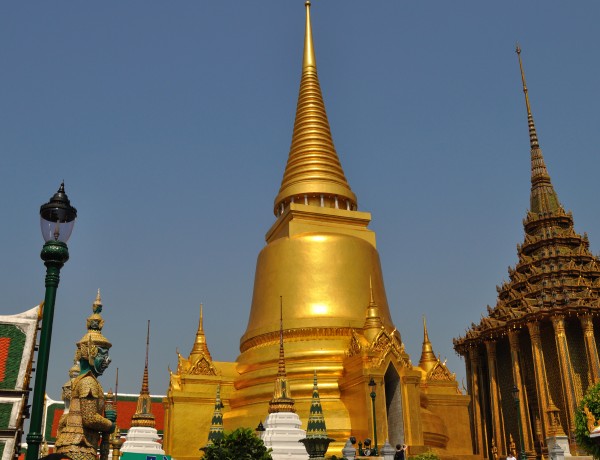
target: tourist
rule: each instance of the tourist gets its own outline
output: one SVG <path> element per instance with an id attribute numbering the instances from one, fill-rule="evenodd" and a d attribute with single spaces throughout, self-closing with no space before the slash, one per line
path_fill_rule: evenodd
<path id="1" fill-rule="evenodd" d="M 396 447 L 396 451 L 394 456 L 394 460 L 406 460 L 406 454 L 407 446 L 404 444 L 397 444 Z"/>

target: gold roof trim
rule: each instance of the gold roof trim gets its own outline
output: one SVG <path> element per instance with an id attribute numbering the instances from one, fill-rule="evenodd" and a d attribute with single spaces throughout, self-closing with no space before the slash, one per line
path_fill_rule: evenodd
<path id="1" fill-rule="evenodd" d="M 316 61 L 313 43 L 310 15 L 310 2 L 306 1 L 306 27 L 301 80 L 291 146 L 286 167 L 279 192 L 274 202 L 275 215 L 279 215 L 278 211 L 281 207 L 285 207 L 295 198 L 322 196 L 330 200 L 337 198 L 339 207 L 345 209 L 356 209 L 356 198 L 346 179 L 333 142 L 317 74 Z"/>

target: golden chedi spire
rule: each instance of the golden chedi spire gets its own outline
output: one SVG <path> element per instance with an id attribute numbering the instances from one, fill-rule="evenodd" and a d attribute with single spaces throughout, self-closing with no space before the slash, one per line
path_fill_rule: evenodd
<path id="1" fill-rule="evenodd" d="M 438 361 L 433 351 L 433 348 L 429 338 L 428 333 L 426 322 L 426 318 L 423 314 L 423 323 L 424 335 L 422 347 L 422 351 L 419 363 L 419 367 L 421 367 L 425 372 L 429 372 L 435 365 Z"/>
<path id="2" fill-rule="evenodd" d="M 530 211 L 538 214 L 557 211 L 561 206 L 556 193 L 553 187 L 539 144 L 536 130 L 532 114 L 521 56 L 521 48 L 517 43 L 516 50 L 518 57 L 525 100 L 528 120 L 531 154 L 531 186 Z"/>
<path id="3" fill-rule="evenodd" d="M 189 357 L 189 361 L 193 363 L 199 358 L 204 357 L 209 361 L 213 361 L 209 351 L 207 344 L 203 326 L 203 305 L 201 302 L 200 307 L 200 312 L 199 323 L 193 347 Z"/>
<path id="4" fill-rule="evenodd" d="M 319 82 L 317 72 L 310 17 L 310 1 L 306 1 L 306 25 L 301 82 L 291 145 L 288 160 L 279 192 L 274 202 L 274 211 L 277 216 L 292 202 L 312 204 L 319 206 L 352 210 L 356 209 L 357 200 L 347 181 L 333 143 Z"/>
<path id="5" fill-rule="evenodd" d="M 283 338 L 283 326 L 282 303 L 282 297 L 280 297 L 280 326 L 279 349 L 278 373 L 275 382 L 273 397 L 269 404 L 269 413 L 288 412 L 295 412 L 294 405 L 294 400 L 292 399 L 287 377 L 285 365 L 285 360 Z"/>
<path id="6" fill-rule="evenodd" d="M 310 18 L 311 11 L 307 10 L 303 64 L 294 135 L 280 194 L 276 200 L 278 217 L 265 235 L 266 242 L 257 259 L 251 308 L 246 331 L 240 340 L 240 354 L 236 360 L 236 380 L 227 419 L 228 423 L 249 426 L 257 423 L 249 414 L 256 410 L 272 410 L 273 388 L 269 383 L 277 379 L 276 391 L 281 391 L 279 383 L 287 384 L 280 375 L 281 324 L 277 319 L 277 300 L 282 295 L 286 298 L 285 367 L 288 378 L 294 382 L 295 408 L 302 418 L 306 415 L 310 396 L 309 376 L 305 370 L 315 368 L 315 359 L 324 364 L 324 383 L 343 387 L 346 393 L 338 392 L 323 403 L 324 410 L 337 414 L 330 427 L 331 437 L 342 439 L 351 436 L 348 407 L 355 405 L 350 394 L 355 395 L 360 378 L 346 382 L 343 364 L 355 335 L 365 339 L 365 322 L 375 338 L 384 330 L 390 336 L 395 329 L 389 309 L 375 235 L 368 227 L 372 215 L 356 210 L 356 200 L 345 179 L 334 150 L 316 73 Z M 376 304 L 367 312 L 370 296 Z"/>
<path id="7" fill-rule="evenodd" d="M 141 390 L 138 398 L 136 411 L 132 417 L 131 427 L 146 427 L 155 428 L 155 417 L 152 411 L 151 404 L 152 406 L 149 388 L 148 362 L 149 344 L 150 320 L 148 320 L 147 332 L 146 351 L 145 364 Z"/>

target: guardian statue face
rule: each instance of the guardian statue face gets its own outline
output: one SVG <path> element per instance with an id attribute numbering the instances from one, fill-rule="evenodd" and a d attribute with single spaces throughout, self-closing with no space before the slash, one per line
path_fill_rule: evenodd
<path id="1" fill-rule="evenodd" d="M 101 347 L 97 347 L 97 353 L 93 361 L 93 370 L 96 375 L 102 375 L 103 373 L 108 367 L 111 361 L 108 348 Z"/>

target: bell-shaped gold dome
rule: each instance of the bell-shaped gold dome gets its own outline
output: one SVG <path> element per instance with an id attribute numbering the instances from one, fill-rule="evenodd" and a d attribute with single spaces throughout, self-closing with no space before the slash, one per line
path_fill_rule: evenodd
<path id="1" fill-rule="evenodd" d="M 324 232 L 300 234 L 292 237 L 280 238 L 268 244 L 259 255 L 256 268 L 252 306 L 247 330 L 241 340 L 242 351 L 249 346 L 252 338 L 265 334 L 278 332 L 279 326 L 278 316 L 274 314 L 279 308 L 279 298 L 283 295 L 283 311 L 286 329 L 326 328 L 347 327 L 362 329 L 370 296 L 369 279 L 373 284 L 373 296 L 377 303 L 383 324 L 393 328 L 388 307 L 377 250 L 369 242 L 354 236 Z"/>

